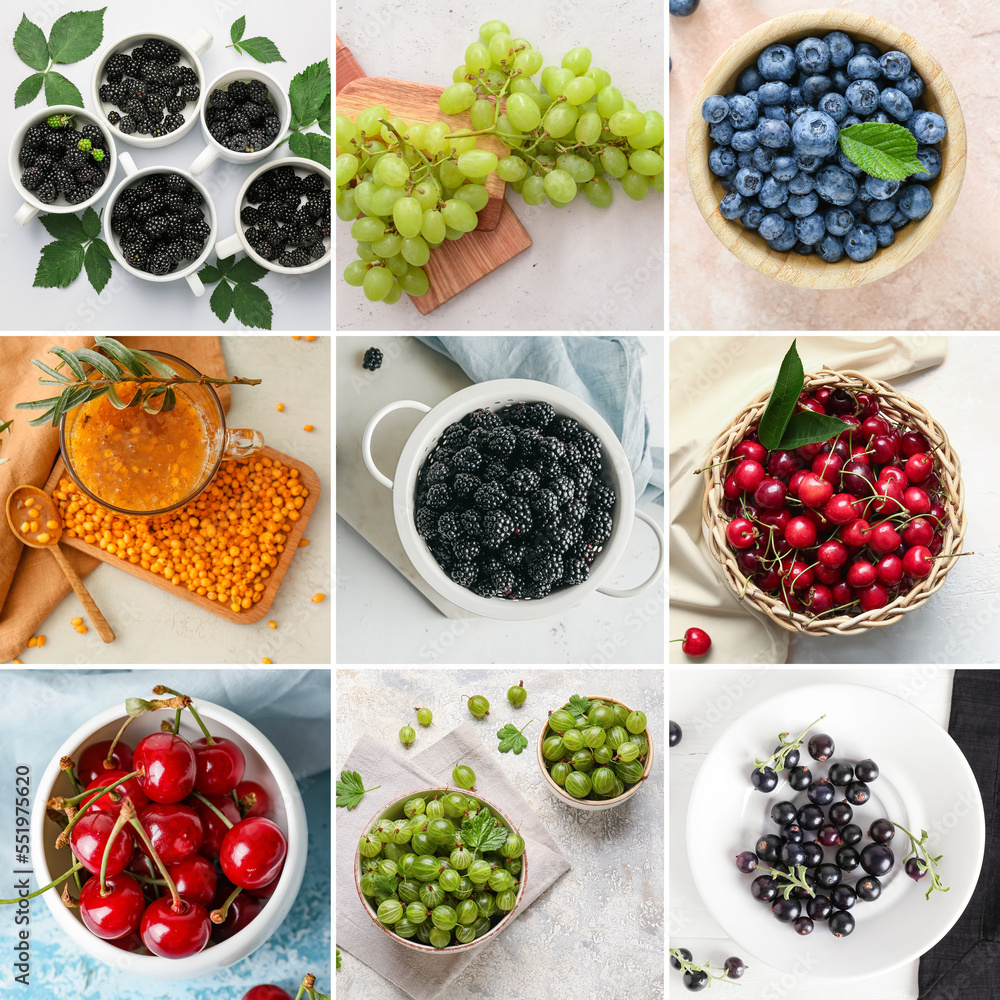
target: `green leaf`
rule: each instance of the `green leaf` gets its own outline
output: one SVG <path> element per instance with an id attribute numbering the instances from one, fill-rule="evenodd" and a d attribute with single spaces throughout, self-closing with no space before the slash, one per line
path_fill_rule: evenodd
<path id="1" fill-rule="evenodd" d="M 324 100 L 331 92 L 331 76 L 328 60 L 312 64 L 293 78 L 289 88 L 289 98 L 291 106 L 291 128 L 305 127 L 316 121 Z"/>
<path id="2" fill-rule="evenodd" d="M 204 265 L 197 275 L 204 284 L 211 284 L 220 280 L 221 274 L 217 268 L 211 265 Z"/>
<path id="3" fill-rule="evenodd" d="M 846 428 L 843 422 L 834 417 L 816 413 L 810 410 L 805 410 L 792 415 L 782 436 L 780 449 L 792 450 L 807 444 L 824 442 L 845 432 Z"/>
<path id="4" fill-rule="evenodd" d="M 306 149 L 301 155 L 320 163 L 329 168 L 331 164 L 331 140 L 329 136 L 313 132 L 299 133 L 305 140 L 307 144 Z"/>
<path id="5" fill-rule="evenodd" d="M 227 258 L 217 259 L 216 266 L 221 275 L 226 275 L 233 266 L 235 259 L 235 254 Z"/>
<path id="6" fill-rule="evenodd" d="M 252 38 L 240 40 L 241 49 L 257 61 L 264 64 L 280 61 L 285 61 L 274 42 L 265 37 L 260 36 Z"/>
<path id="7" fill-rule="evenodd" d="M 91 247 L 109 260 L 113 260 L 113 254 L 105 241 L 99 238 L 94 238 L 91 244 Z"/>
<path id="8" fill-rule="evenodd" d="M 590 709 L 592 703 L 586 697 L 574 694 L 563 708 L 575 716 L 580 715 L 587 715 Z"/>
<path id="9" fill-rule="evenodd" d="M 83 214 L 82 221 L 82 225 L 86 238 L 92 240 L 98 237 L 101 231 L 101 220 L 99 215 L 92 207 L 88 207 Z"/>
<path id="10" fill-rule="evenodd" d="M 320 106 L 318 117 L 318 124 L 321 130 L 331 136 L 332 118 L 332 97 L 328 94 Z"/>
<path id="11" fill-rule="evenodd" d="M 118 393 L 115 385 L 110 385 L 107 389 L 107 396 L 110 403 L 117 409 L 122 410 L 128 408 L 132 405 L 133 400 L 126 402 L 122 400 Z"/>
<path id="12" fill-rule="evenodd" d="M 38 95 L 42 87 L 44 79 L 44 75 L 40 73 L 29 76 L 23 80 L 16 90 L 14 105 L 16 109 L 30 104 Z"/>
<path id="13" fill-rule="evenodd" d="M 485 806 L 473 818 L 463 820 L 461 827 L 462 838 L 467 848 L 472 852 L 481 853 L 492 850 L 496 850 L 503 846 L 506 841 L 508 834 L 507 830 Z"/>
<path id="14" fill-rule="evenodd" d="M 64 348 L 59 346 L 51 347 L 49 352 L 57 357 L 70 368 L 75 378 L 79 380 L 86 378 L 86 374 L 84 369 L 78 358 L 71 352 Z"/>
<path id="15" fill-rule="evenodd" d="M 61 241 L 48 244 L 42 248 L 42 254 L 33 283 L 33 287 L 66 287 L 78 277 L 83 266 L 84 252 L 79 244 Z"/>
<path id="16" fill-rule="evenodd" d="M 99 335 L 95 339 L 95 344 L 97 348 L 132 374 L 136 376 L 141 376 L 149 374 L 145 367 L 141 364 L 132 351 L 115 339 Z"/>
<path id="17" fill-rule="evenodd" d="M 69 12 L 55 21 L 50 32 L 48 48 L 54 62 L 64 64 L 75 63 L 92 54 L 99 46 L 103 38 L 105 8 L 95 11 Z"/>
<path id="18" fill-rule="evenodd" d="M 508 723 L 496 733 L 499 743 L 498 748 L 500 753 L 506 753 L 512 751 L 516 755 L 520 754 L 528 745 L 528 740 L 523 735 L 523 730 L 535 720 L 530 720 L 519 730 L 512 723 Z"/>
<path id="19" fill-rule="evenodd" d="M 846 156 L 870 175 L 880 179 L 902 181 L 925 168 L 916 157 L 917 143 L 911 132 L 901 125 L 869 122 L 850 126 L 839 133 L 840 146 Z"/>
<path id="20" fill-rule="evenodd" d="M 74 352 L 77 358 L 82 362 L 90 365 L 106 378 L 116 380 L 120 377 L 121 373 L 117 365 L 106 357 L 88 348 L 79 348 Z"/>
<path id="21" fill-rule="evenodd" d="M 246 327 L 271 330 L 272 310 L 270 301 L 266 293 L 256 285 L 246 282 L 240 282 L 233 288 L 233 311 L 237 319 Z"/>
<path id="22" fill-rule="evenodd" d="M 291 134 L 289 138 L 289 150 L 293 155 L 305 158 L 308 158 L 311 148 L 308 141 L 303 133 L 296 131 Z"/>
<path id="23" fill-rule="evenodd" d="M 140 361 L 153 373 L 165 378 L 172 378 L 177 376 L 176 371 L 163 360 L 143 350 L 132 348 L 133 355 Z"/>
<path id="24" fill-rule="evenodd" d="M 212 310 L 222 323 L 227 322 L 232 313 L 233 293 L 232 286 L 226 281 L 221 281 L 213 293 L 210 299 L 210 306 Z"/>
<path id="25" fill-rule="evenodd" d="M 232 268 L 227 275 L 228 280 L 239 282 L 255 282 L 261 280 L 268 273 L 267 269 L 263 267 L 248 257 L 242 257 Z"/>
<path id="26" fill-rule="evenodd" d="M 63 393 L 60 397 L 53 410 L 52 423 L 57 424 L 63 415 L 89 399 L 94 395 L 103 395 L 103 389 L 95 393 L 88 387 L 81 388 Z"/>
<path id="27" fill-rule="evenodd" d="M 26 15 L 22 13 L 22 18 L 14 35 L 13 44 L 16 53 L 22 61 L 35 70 L 43 71 L 48 67 L 49 59 L 49 51 L 43 30 L 29 20 Z"/>
<path id="28" fill-rule="evenodd" d="M 169 412 L 175 408 L 176 404 L 176 395 L 173 388 L 167 388 L 163 395 L 163 402 L 161 406 L 160 412 Z"/>
<path id="29" fill-rule="evenodd" d="M 52 420 L 54 412 L 54 407 L 40 416 L 27 421 L 30 426 L 41 426 L 50 422 L 51 421 L 54 425 L 57 421 Z"/>
<path id="30" fill-rule="evenodd" d="M 345 807 L 349 810 L 355 808 L 361 801 L 365 793 L 381 787 L 380 785 L 372 789 L 365 789 L 360 774 L 355 771 L 343 770 L 340 779 L 336 781 L 336 806 Z"/>
<path id="31" fill-rule="evenodd" d="M 15 409 L 39 409 L 51 407 L 58 402 L 61 396 L 57 396 L 44 399 L 13 404 Z"/>
<path id="32" fill-rule="evenodd" d="M 762 445 L 769 451 L 779 447 L 785 429 L 794 411 L 795 406 L 804 384 L 804 373 L 802 363 L 794 340 L 783 360 L 771 396 L 759 425 L 758 434 Z"/>
<path id="33" fill-rule="evenodd" d="M 83 99 L 81 93 L 73 83 L 57 72 L 49 71 L 45 77 L 45 99 L 50 106 L 64 104 L 79 107 L 83 107 Z"/>
<path id="34" fill-rule="evenodd" d="M 43 371 L 59 381 L 59 383 L 63 383 L 71 381 L 67 376 L 55 370 L 47 365 L 43 362 L 37 359 L 32 359 L 32 363 L 38 367 Z M 0 427 L 0 431 L 2 431 L 4 427 Z"/>
<path id="35" fill-rule="evenodd" d="M 84 227 L 79 217 L 73 214 L 57 214 L 51 213 L 39 216 L 39 221 L 54 239 L 79 243 L 86 239 Z"/>
<path id="36" fill-rule="evenodd" d="M 235 21 L 231 27 L 231 39 L 234 44 L 239 42 L 245 32 L 246 22 L 245 16 L 241 16 Z"/>

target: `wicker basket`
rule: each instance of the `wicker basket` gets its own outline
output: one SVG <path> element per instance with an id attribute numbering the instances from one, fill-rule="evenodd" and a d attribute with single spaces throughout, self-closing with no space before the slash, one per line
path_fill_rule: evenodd
<path id="1" fill-rule="evenodd" d="M 726 470 L 721 464 L 751 426 L 759 423 L 771 394 L 768 390 L 751 403 L 714 443 L 706 465 L 714 465 L 703 498 L 703 517 L 711 551 L 722 567 L 727 582 L 737 596 L 744 594 L 744 601 L 786 630 L 815 636 L 830 635 L 855 635 L 899 621 L 906 613 L 921 607 L 942 585 L 956 558 L 937 558 L 928 576 L 918 581 L 908 593 L 900 595 L 882 608 L 854 615 L 817 618 L 793 612 L 778 598 L 761 590 L 752 580 L 748 581 L 727 541 L 723 486 Z M 936 471 L 948 500 L 945 504 L 947 518 L 940 555 L 955 557 L 960 553 L 967 524 L 959 460 L 944 430 L 919 403 L 902 395 L 889 384 L 852 371 L 838 371 L 824 367 L 818 373 L 805 376 L 804 392 L 826 386 L 873 392 L 878 396 L 882 415 L 897 423 L 905 423 L 922 433 L 933 446 L 940 445 L 936 452 Z"/>

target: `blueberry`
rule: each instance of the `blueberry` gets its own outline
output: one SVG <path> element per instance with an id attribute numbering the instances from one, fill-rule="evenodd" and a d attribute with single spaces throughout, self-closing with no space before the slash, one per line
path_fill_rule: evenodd
<path id="1" fill-rule="evenodd" d="M 836 235 L 827 234 L 820 242 L 817 248 L 817 253 L 820 258 L 828 263 L 836 263 L 844 257 L 843 239 Z"/>
<path id="2" fill-rule="evenodd" d="M 947 125 L 943 117 L 933 112 L 925 111 L 917 114 L 906 126 L 911 129 L 919 144 L 937 144 L 947 135 Z"/>
<path id="3" fill-rule="evenodd" d="M 875 83 L 867 79 L 852 82 L 845 94 L 851 112 L 857 115 L 867 115 L 877 111 L 879 100 L 879 90 Z"/>
<path id="4" fill-rule="evenodd" d="M 840 150 L 838 153 L 837 161 L 840 167 L 856 177 L 864 173 L 863 169 L 852 161 Z"/>
<path id="5" fill-rule="evenodd" d="M 742 216 L 741 221 L 744 226 L 749 229 L 758 229 L 766 214 L 766 210 L 755 201 L 751 201 Z"/>
<path id="6" fill-rule="evenodd" d="M 763 177 L 759 170 L 751 168 L 744 168 L 739 170 L 735 178 L 735 188 L 737 192 L 745 197 L 754 197 L 760 190 L 763 183 Z"/>
<path id="7" fill-rule="evenodd" d="M 874 226 L 889 222 L 898 209 L 897 199 L 893 198 L 872 202 L 868 207 L 867 212 L 868 222 Z"/>
<path id="8" fill-rule="evenodd" d="M 669 11 L 671 15 L 681 17 L 687 17 L 694 13 L 699 6 L 700 0 L 670 0 L 669 5 Z"/>
<path id="9" fill-rule="evenodd" d="M 757 105 L 749 98 L 743 95 L 735 95 L 729 98 L 730 119 L 737 130 L 743 130 L 752 129 L 755 125 L 759 116 Z"/>
<path id="10" fill-rule="evenodd" d="M 838 124 L 828 115 L 820 111 L 811 110 L 800 116 L 792 127 L 792 142 L 797 152 L 813 156 L 825 156 L 837 149 L 839 130 Z"/>
<path id="11" fill-rule="evenodd" d="M 803 79 L 800 89 L 803 101 L 810 105 L 816 105 L 821 97 L 832 89 L 833 84 L 829 76 L 821 75 L 814 75 Z"/>
<path id="12" fill-rule="evenodd" d="M 826 161 L 826 157 L 814 156 L 796 152 L 795 158 L 801 171 L 808 173 L 814 173 L 820 169 Z"/>
<path id="13" fill-rule="evenodd" d="M 837 123 L 841 123 L 848 113 L 849 108 L 846 98 L 841 94 L 831 91 L 820 98 L 817 104 L 817 109 L 822 112 L 828 115 Z"/>
<path id="14" fill-rule="evenodd" d="M 757 65 L 760 73 L 765 80 L 772 81 L 776 80 L 787 81 L 792 79 L 796 71 L 796 65 L 795 54 L 789 46 L 782 44 L 777 44 L 767 47 L 759 56 Z"/>
<path id="15" fill-rule="evenodd" d="M 796 64 L 801 72 L 806 75 L 823 73 L 831 66 L 831 52 L 826 42 L 814 37 L 807 37 L 796 44 L 795 53 Z"/>
<path id="16" fill-rule="evenodd" d="M 764 118 L 777 121 L 788 122 L 788 110 L 783 106 L 777 106 L 769 105 L 762 108 Z"/>
<path id="17" fill-rule="evenodd" d="M 797 103 L 792 103 L 789 108 L 789 123 L 792 124 L 801 116 L 811 110 L 810 106 L 801 102 Z"/>
<path id="18" fill-rule="evenodd" d="M 854 43 L 846 33 L 837 31 L 825 36 L 824 41 L 830 53 L 831 66 L 839 68 L 845 67 L 855 52 Z"/>
<path id="19" fill-rule="evenodd" d="M 748 67 L 739 76 L 737 82 L 737 87 L 740 93 L 745 94 L 753 90 L 758 90 L 766 82 L 755 67 Z"/>
<path id="20" fill-rule="evenodd" d="M 712 95 L 705 99 L 702 105 L 702 116 L 707 123 L 716 124 L 722 122 L 730 115 L 730 108 L 729 103 L 725 98 L 720 95 Z"/>
<path id="21" fill-rule="evenodd" d="M 848 234 L 854 226 L 855 222 L 854 215 L 846 208 L 830 209 L 826 214 L 825 219 L 826 230 L 831 236 L 842 237 Z"/>
<path id="22" fill-rule="evenodd" d="M 858 193 L 858 183 L 850 173 L 835 165 L 829 165 L 822 168 L 816 176 L 816 191 L 824 200 L 835 206 L 843 207 L 852 203 Z"/>
<path id="23" fill-rule="evenodd" d="M 768 106 L 773 105 L 783 105 L 788 102 L 790 93 L 790 88 L 788 84 L 782 81 L 764 82 L 758 89 L 758 95 L 762 105 Z"/>
<path id="24" fill-rule="evenodd" d="M 804 195 L 796 195 L 790 196 L 787 203 L 790 211 L 797 217 L 802 218 L 807 217 L 815 213 L 819 205 L 819 197 L 814 191 Z"/>
<path id="25" fill-rule="evenodd" d="M 783 233 L 776 239 L 769 242 L 769 246 L 773 249 L 780 252 L 786 252 L 792 249 L 797 243 L 797 239 L 794 225 L 791 221 L 785 220 Z"/>
<path id="26" fill-rule="evenodd" d="M 816 213 L 795 220 L 796 233 L 800 242 L 810 245 L 814 245 L 820 242 L 826 233 L 825 223 L 823 215 Z"/>
<path id="27" fill-rule="evenodd" d="M 738 152 L 747 152 L 751 151 L 757 147 L 758 143 L 755 130 L 737 131 L 733 133 L 731 143 L 733 148 Z"/>
<path id="28" fill-rule="evenodd" d="M 734 129 L 731 123 L 727 120 L 714 125 L 709 131 L 709 135 L 716 144 L 724 146 L 730 145 L 733 137 Z"/>
<path id="29" fill-rule="evenodd" d="M 726 195 L 721 201 L 719 207 L 720 214 L 729 221 L 733 221 L 741 217 L 747 206 L 746 200 L 737 192 L 733 191 Z"/>
<path id="30" fill-rule="evenodd" d="M 898 203 L 900 212 L 909 219 L 918 220 L 926 217 L 933 206 L 933 198 L 928 188 L 920 184 L 908 184 L 900 193 Z"/>
<path id="31" fill-rule="evenodd" d="M 942 164 L 942 158 L 940 152 L 933 146 L 923 145 L 918 147 L 916 158 L 924 165 L 924 170 L 912 175 L 913 180 L 924 182 L 934 179 L 940 175 Z"/>
<path id="32" fill-rule="evenodd" d="M 830 76 L 834 90 L 841 94 L 845 94 L 848 87 L 852 82 L 843 68 L 831 69 Z"/>
<path id="33" fill-rule="evenodd" d="M 789 182 L 789 193 L 795 195 L 804 195 L 813 191 L 815 186 L 815 179 L 808 173 L 799 170 Z"/>
<path id="34" fill-rule="evenodd" d="M 790 105 L 798 105 L 802 103 L 801 92 L 800 88 L 797 86 L 792 86 L 790 90 L 788 101 Z"/>
<path id="35" fill-rule="evenodd" d="M 891 225 L 887 223 L 874 225 L 874 229 L 879 247 L 886 248 L 893 245 L 895 238 L 895 233 Z"/>
<path id="36" fill-rule="evenodd" d="M 877 60 L 879 59 L 881 54 L 879 48 L 871 42 L 860 42 L 855 47 L 855 55 L 859 54 L 868 55 Z"/>
<path id="37" fill-rule="evenodd" d="M 913 111 L 912 101 L 900 90 L 892 87 L 884 89 L 880 96 L 880 105 L 883 110 L 897 119 L 904 121 L 910 117 Z"/>
<path id="38" fill-rule="evenodd" d="M 871 55 L 861 54 L 854 54 L 847 66 L 847 75 L 852 81 L 865 80 L 877 80 L 881 74 L 881 68 L 877 59 Z"/>
<path id="39" fill-rule="evenodd" d="M 786 156 L 777 156 L 772 166 L 772 175 L 775 180 L 785 182 L 791 181 L 795 177 L 798 172 L 798 166 L 796 162 L 792 157 Z"/>
<path id="40" fill-rule="evenodd" d="M 894 231 L 899 231 L 910 223 L 911 219 L 900 211 L 897 211 L 890 221 L 890 223 Z"/>
<path id="41" fill-rule="evenodd" d="M 765 208 L 776 209 L 786 204 L 789 198 L 788 184 L 778 180 L 772 175 L 765 178 L 759 196 L 759 201 Z"/>
<path id="42" fill-rule="evenodd" d="M 844 248 L 846 255 L 856 262 L 865 262 L 872 259 L 877 249 L 877 239 L 873 228 L 866 224 L 861 224 L 852 229 L 844 239 Z"/>
<path id="43" fill-rule="evenodd" d="M 913 101 L 921 97 L 924 91 L 924 83 L 921 77 L 915 72 L 911 72 L 907 77 L 899 82 L 897 88 Z"/>
<path id="44" fill-rule="evenodd" d="M 865 190 L 871 195 L 873 199 L 880 201 L 892 198 L 900 190 L 900 182 L 893 180 L 886 180 L 876 177 L 868 176 L 865 181 Z"/>
<path id="45" fill-rule="evenodd" d="M 812 245 L 808 244 L 798 241 L 793 248 L 793 252 L 803 256 L 807 256 L 813 253 L 816 248 Z"/>
<path id="46" fill-rule="evenodd" d="M 840 124 L 842 130 L 851 126 L 862 123 L 860 117 L 854 114 L 849 114 Z"/>
<path id="47" fill-rule="evenodd" d="M 769 174 L 772 168 L 775 157 L 774 151 L 766 148 L 758 147 L 752 153 L 752 165 L 763 174 Z"/>
<path id="48" fill-rule="evenodd" d="M 885 112 L 880 110 L 870 115 L 865 118 L 865 123 L 888 124 L 892 123 L 890 118 Z"/>
<path id="49" fill-rule="evenodd" d="M 709 156 L 709 169 L 717 176 L 723 177 L 733 174 L 737 168 L 737 160 L 736 155 L 733 150 L 727 147 L 716 147 L 711 152 Z"/>
<path id="50" fill-rule="evenodd" d="M 792 143 L 792 131 L 786 122 L 764 118 L 758 121 L 755 132 L 757 141 L 760 145 L 775 149 L 785 148 Z"/>
<path id="51" fill-rule="evenodd" d="M 774 213 L 765 216 L 760 225 L 758 230 L 761 236 L 766 240 L 770 241 L 775 240 L 782 236 L 785 230 L 785 222 L 780 215 Z"/>
<path id="52" fill-rule="evenodd" d="M 737 157 L 737 169 L 750 169 L 754 167 L 753 155 L 753 151 L 741 151 Z"/>
<path id="53" fill-rule="evenodd" d="M 907 55 L 897 50 L 889 50 L 879 58 L 879 63 L 883 76 L 890 81 L 901 81 L 911 73 L 911 61 Z"/>
<path id="54" fill-rule="evenodd" d="M 759 110 L 761 106 L 761 102 L 758 90 L 751 90 L 745 95 L 747 99 L 751 100 Z"/>

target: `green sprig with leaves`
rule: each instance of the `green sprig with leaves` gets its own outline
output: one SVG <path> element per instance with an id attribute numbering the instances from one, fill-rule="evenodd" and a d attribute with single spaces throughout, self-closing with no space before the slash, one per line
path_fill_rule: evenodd
<path id="1" fill-rule="evenodd" d="M 267 270 L 247 256 L 235 262 L 235 255 L 216 261 L 215 265 L 205 265 L 197 274 L 205 285 L 219 283 L 210 299 L 210 307 L 221 322 L 226 323 L 232 314 L 246 327 L 271 330 L 272 307 L 266 292 L 255 284 L 268 274 Z"/>
<path id="2" fill-rule="evenodd" d="M 290 126 L 291 132 L 279 145 L 288 142 L 290 151 L 293 155 L 314 160 L 328 167 L 331 165 L 331 142 L 332 112 L 331 102 L 332 80 L 328 59 L 307 67 L 292 79 L 288 93 L 291 110 Z M 317 125 L 324 134 L 304 131 Z"/>
<path id="3" fill-rule="evenodd" d="M 707 983 L 710 987 L 713 981 L 718 980 L 732 981 L 729 977 L 728 971 L 724 968 L 717 968 L 707 964 L 699 965 L 684 957 L 680 950 L 671 948 L 669 953 L 677 964 L 677 968 L 682 972 L 703 972 L 707 977 Z"/>
<path id="4" fill-rule="evenodd" d="M 820 721 L 825 717 L 825 713 L 807 727 L 794 740 L 788 740 L 789 732 L 778 733 L 779 748 L 772 756 L 765 760 L 755 759 L 755 768 L 762 771 L 768 766 L 777 772 L 784 769 L 787 756 L 794 750 L 800 749 L 809 731 Z"/>
<path id="5" fill-rule="evenodd" d="M 799 888 L 805 890 L 810 897 L 815 897 L 815 889 L 806 882 L 807 868 L 803 865 L 793 866 L 788 872 L 772 868 L 768 866 L 762 866 L 761 870 L 769 875 L 772 879 L 778 883 L 784 898 L 789 899 L 793 890 Z"/>
<path id="6" fill-rule="evenodd" d="M 85 270 L 92 287 L 100 294 L 111 278 L 113 254 L 105 241 L 100 238 L 101 218 L 92 208 L 87 208 L 81 217 L 74 214 L 48 214 L 40 216 L 41 223 L 55 240 L 43 247 L 33 283 L 33 287 L 67 287 Z"/>
<path id="7" fill-rule="evenodd" d="M 245 16 L 241 16 L 231 25 L 231 44 L 227 47 L 234 48 L 236 52 L 249 55 L 258 62 L 265 64 L 280 61 L 285 61 L 275 43 L 266 37 L 260 36 L 245 39 L 246 21 Z"/>
<path id="8" fill-rule="evenodd" d="M 344 770 L 336 784 L 336 806 L 345 807 L 350 810 L 356 807 L 361 801 L 365 793 L 382 787 L 377 785 L 372 789 L 366 789 L 359 772 Z"/>
<path id="9" fill-rule="evenodd" d="M 145 412 L 152 414 L 171 411 L 177 401 L 172 387 L 179 384 L 224 385 L 240 384 L 257 385 L 262 380 L 237 377 L 224 379 L 207 376 L 180 376 L 169 364 L 146 351 L 127 347 L 113 338 L 98 336 L 93 349 L 80 348 L 72 352 L 60 346 L 51 347 L 49 353 L 58 358 L 61 363 L 54 368 L 37 359 L 31 361 L 47 377 L 39 379 L 39 385 L 59 387 L 59 395 L 33 401 L 15 403 L 15 409 L 44 410 L 43 414 L 27 422 L 33 426 L 48 424 L 56 426 L 65 413 L 91 400 L 105 395 L 115 408 L 124 409 L 141 405 Z M 123 384 L 134 384 L 138 389 L 128 401 L 123 400 L 117 388 Z"/>
<path id="10" fill-rule="evenodd" d="M 893 825 L 904 832 L 909 838 L 911 847 L 909 852 L 903 860 L 904 867 L 909 858 L 916 858 L 918 867 L 922 872 L 929 873 L 931 877 L 931 883 L 924 897 L 928 900 L 934 891 L 949 892 L 951 887 L 944 885 L 937 869 L 938 864 L 942 859 L 943 855 L 931 856 L 925 845 L 929 835 L 925 830 L 921 830 L 921 835 L 919 839 L 901 824 L 893 820 Z"/>
<path id="11" fill-rule="evenodd" d="M 63 75 L 53 70 L 53 66 L 75 63 L 91 55 L 102 43 L 106 7 L 99 10 L 68 12 L 53 22 L 47 41 L 43 30 L 23 15 L 12 40 L 15 52 L 22 61 L 35 71 L 20 83 L 15 93 L 14 106 L 19 108 L 30 104 L 44 88 L 45 102 L 50 106 L 66 104 L 78 107 L 84 107 L 83 98 L 78 88 Z"/>
<path id="12" fill-rule="evenodd" d="M 13 419 L 5 421 L 0 420 L 0 434 L 6 432 L 10 433 L 10 429 L 13 424 Z M 0 466 L 9 461 L 9 457 L 0 458 Z M 0 447 L 2 447 L 2 438 L 0 438 Z"/>
<path id="13" fill-rule="evenodd" d="M 528 740 L 523 734 L 523 730 L 535 720 L 530 720 L 521 729 L 517 729 L 512 723 L 507 723 L 497 733 L 499 743 L 498 748 L 500 753 L 506 753 L 512 751 L 516 755 L 520 754 L 528 745 Z"/>

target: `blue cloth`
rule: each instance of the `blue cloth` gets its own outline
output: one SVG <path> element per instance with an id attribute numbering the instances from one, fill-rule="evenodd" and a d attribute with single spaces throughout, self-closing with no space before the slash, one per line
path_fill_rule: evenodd
<path id="1" fill-rule="evenodd" d="M 14 768 L 26 764 L 31 770 L 31 800 L 39 790 L 35 786 L 59 745 L 75 730 L 100 711 L 131 696 L 150 697 L 156 683 L 226 707 L 250 721 L 276 746 L 295 776 L 305 805 L 309 830 L 307 862 L 303 882 L 292 910 L 272 937 L 254 953 L 229 968 L 197 979 L 170 981 L 146 980 L 95 961 L 64 939 L 42 898 L 31 900 L 30 985 L 19 993 L 30 1000 L 63 1000 L 73 994 L 140 1000 L 211 1000 L 224 996 L 241 997 L 253 984 L 277 983 L 293 996 L 307 971 L 317 974 L 317 989 L 331 993 L 331 855 L 330 851 L 331 681 L 329 670 L 156 670 L 0 671 L 0 699 L 7 723 L 0 727 L 0 759 L 6 772 L 0 797 L 0 821 L 8 831 L 15 831 Z M 15 933 L 13 906 L 0 907 L 0 948 L 13 962 Z M 13 840 L 0 869 L 0 898 L 12 898 Z M 13 988 L 5 987 L 0 993 L 14 995 Z"/>
<path id="2" fill-rule="evenodd" d="M 609 336 L 542 337 L 438 337 L 426 336 L 417 338 L 457 363 L 474 382 L 505 378 L 524 378 L 550 383 L 576 395 L 598 412 L 611 427 L 623 446 L 633 474 L 637 508 L 652 502 L 664 504 L 664 448 L 649 446 L 649 426 L 643 404 L 643 375 L 640 360 L 646 353 L 638 338 Z"/>

